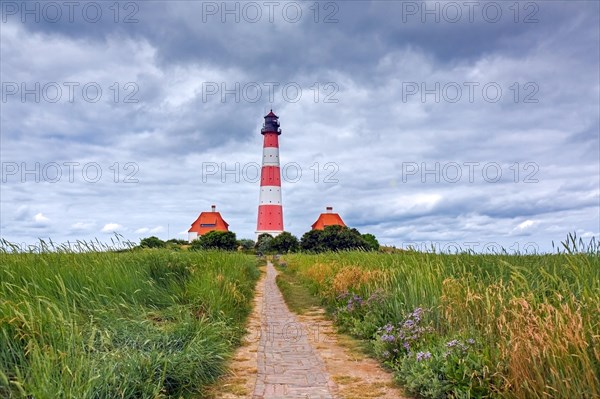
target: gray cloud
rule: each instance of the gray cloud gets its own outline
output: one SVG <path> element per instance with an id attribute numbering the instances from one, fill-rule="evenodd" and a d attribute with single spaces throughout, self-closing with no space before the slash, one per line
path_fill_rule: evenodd
<path id="1" fill-rule="evenodd" d="M 138 24 L 113 23 L 109 9 L 97 24 L 84 21 L 24 23 L 10 14 L 2 24 L 2 82 L 25 83 L 29 88 L 55 81 L 64 90 L 58 102 L 10 96 L 1 104 L 1 156 L 3 164 L 0 235 L 8 240 L 31 242 L 38 237 L 52 237 L 55 241 L 109 236 L 110 224 L 118 224 L 120 233 L 134 240 L 150 234 L 173 238 L 214 202 L 239 237 L 254 237 L 259 184 L 248 174 L 261 158 L 262 137 L 259 132 L 263 114 L 271 108 L 282 118 L 281 161 L 292 166 L 283 182 L 284 220 L 287 229 L 298 235 L 308 230 L 324 207 L 332 204 L 348 224 L 375 234 L 386 244 L 395 245 L 416 241 L 497 242 L 508 247 L 533 241 L 546 250 L 572 230 L 588 237 L 599 235 L 599 39 L 598 3 L 539 2 L 520 3 L 519 24 L 508 5 L 502 4 L 503 17 L 494 24 L 475 14 L 474 22 L 421 21 L 421 15 L 403 15 L 407 2 L 338 2 L 337 23 L 314 23 L 310 4 L 303 4 L 303 18 L 295 25 L 276 18 L 274 23 L 221 22 L 218 16 L 202 23 L 202 2 L 139 2 Z M 280 88 L 292 83 L 301 87 L 302 95 L 296 103 L 285 99 Z M 91 82 L 103 90 L 98 102 L 87 101 L 80 89 Z M 497 102 L 489 101 L 481 91 L 486 84 L 503 89 Z M 64 82 L 79 82 L 71 103 Z M 459 165 L 462 178 L 453 183 L 451 173 L 454 164 Z M 61 177 L 52 184 L 53 170 L 52 162 L 60 165 Z M 539 22 L 527 24 L 521 22 L 532 10 Z M 268 96 L 268 82 L 278 82 L 272 101 Z M 208 164 L 219 167 L 215 175 L 202 174 Z M 457 85 L 463 94 L 455 103 L 450 99 Z M 496 165 L 503 174 L 496 183 L 491 181 Z M 207 85 L 216 84 L 220 92 L 208 96 Z M 251 89 L 257 86 L 264 90 L 254 102 Z M 238 83 L 241 90 L 222 96 L 221 88 L 234 89 Z M 476 83 L 473 100 L 469 100 L 468 84 Z M 422 95 L 422 89 L 435 89 L 439 83 L 439 93 Z M 477 165 L 472 180 L 466 164 Z M 447 3 L 429 2 L 429 7 L 447 7 Z M 297 165 L 303 173 L 298 179 L 293 173 Z M 330 10 L 320 9 L 320 20 Z M 534 3 L 538 10 L 523 8 Z"/>

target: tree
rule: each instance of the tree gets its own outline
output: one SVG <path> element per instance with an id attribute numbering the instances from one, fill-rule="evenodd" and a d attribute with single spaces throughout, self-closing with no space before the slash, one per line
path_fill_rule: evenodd
<path id="1" fill-rule="evenodd" d="M 329 250 L 334 251 L 356 249 L 367 247 L 365 243 L 357 229 L 335 225 L 337 226 L 327 226 L 324 228 L 323 241 L 325 247 Z"/>
<path id="2" fill-rule="evenodd" d="M 155 236 L 151 236 L 140 240 L 140 247 L 145 248 L 164 248 L 167 244 L 162 240 Z"/>
<path id="3" fill-rule="evenodd" d="M 169 243 L 179 245 L 187 245 L 188 243 L 187 241 L 182 239 L 177 239 L 173 238 L 166 241 L 166 243 Z"/>
<path id="4" fill-rule="evenodd" d="M 374 235 L 369 233 L 365 233 L 367 234 L 362 234 L 362 238 L 368 246 L 368 249 L 375 251 L 379 250 L 380 245 L 378 241 Z"/>
<path id="5" fill-rule="evenodd" d="M 335 226 L 328 226 L 321 230 L 312 230 L 304 234 L 301 241 L 301 246 L 302 250 L 316 252 L 361 249 L 370 249 L 375 247 L 375 243 L 379 246 L 374 236 L 370 235 L 366 240 L 357 229 L 337 225 Z M 376 243 L 371 242 L 371 237 Z"/>
<path id="6" fill-rule="evenodd" d="M 253 240 L 249 239 L 239 239 L 237 243 L 237 244 L 239 248 L 241 246 L 244 251 L 249 251 L 253 249 L 255 245 L 255 243 Z"/>
<path id="7" fill-rule="evenodd" d="M 271 240 L 270 244 L 271 250 L 281 253 L 294 252 L 298 250 L 299 246 L 299 242 L 297 238 L 290 233 L 285 231 L 280 234 Z"/>
<path id="8" fill-rule="evenodd" d="M 267 253 L 271 251 L 271 242 L 273 238 L 270 234 L 265 233 L 261 234 L 260 234 L 257 240 L 255 247 L 256 251 L 262 253 Z"/>
<path id="9" fill-rule="evenodd" d="M 198 250 L 217 249 L 231 251 L 235 250 L 237 246 L 237 242 L 235 233 L 228 231 L 210 231 L 192 242 L 191 249 L 194 250 Z"/>
<path id="10" fill-rule="evenodd" d="M 323 230 L 310 230 L 303 235 L 301 239 L 300 245 L 301 249 L 305 251 L 316 252 L 321 252 L 326 250 L 323 244 Z"/>

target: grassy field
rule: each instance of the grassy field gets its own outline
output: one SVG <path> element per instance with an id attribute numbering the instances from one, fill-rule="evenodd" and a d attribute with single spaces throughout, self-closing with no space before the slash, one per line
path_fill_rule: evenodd
<path id="1" fill-rule="evenodd" d="M 0 253 L 0 398 L 131 398 L 198 397 L 198 393 L 224 371 L 224 362 L 242 337 L 244 321 L 250 310 L 255 283 L 259 275 L 253 256 L 232 253 L 147 250 L 143 251 L 22 254 Z"/>
<path id="2" fill-rule="evenodd" d="M 568 253 L 549 255 L 511 255 L 439 254 L 412 252 L 393 254 L 351 252 L 314 255 L 298 254 L 286 255 L 288 280 L 302 281 L 326 305 L 342 330 L 370 342 L 373 353 L 394 371 L 397 380 L 409 393 L 426 398 L 464 398 L 487 397 L 518 398 L 600 398 L 600 258 L 597 249 L 583 253 Z"/>

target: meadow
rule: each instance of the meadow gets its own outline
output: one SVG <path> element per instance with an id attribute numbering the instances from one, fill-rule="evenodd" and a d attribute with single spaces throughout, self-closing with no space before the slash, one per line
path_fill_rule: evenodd
<path id="1" fill-rule="evenodd" d="M 341 330 L 367 342 L 372 354 L 393 371 L 396 380 L 412 396 L 427 398 L 600 398 L 600 256 L 597 243 L 582 251 L 573 239 L 560 253 L 543 255 L 503 254 L 444 254 L 407 251 L 393 254 L 370 252 L 347 252 L 316 254 L 291 254 L 285 256 L 284 275 L 305 285 L 327 308 Z"/>
<path id="2" fill-rule="evenodd" d="M 204 388 L 223 373 L 227 360 L 243 335 L 245 320 L 251 309 L 254 287 L 259 275 L 254 257 L 238 253 L 177 251 L 163 249 L 132 251 L 89 251 L 82 253 L 61 250 L 44 253 L 0 253 L 0 398 L 133 398 L 198 397 Z"/>

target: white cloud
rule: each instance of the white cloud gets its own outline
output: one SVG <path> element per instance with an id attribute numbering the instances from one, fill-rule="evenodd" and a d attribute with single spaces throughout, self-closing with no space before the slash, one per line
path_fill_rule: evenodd
<path id="1" fill-rule="evenodd" d="M 112 233 L 116 231 L 120 230 L 124 227 L 117 223 L 107 223 L 101 230 L 101 232 L 106 233 Z"/>
<path id="2" fill-rule="evenodd" d="M 74 230 L 82 231 L 89 230 L 94 227 L 95 223 L 91 222 L 76 222 L 71 225 L 71 228 Z"/>
<path id="3" fill-rule="evenodd" d="M 37 213 L 34 217 L 34 221 L 39 224 L 44 224 L 48 223 L 50 219 L 45 216 L 40 212 L 41 213 Z"/>
<path id="4" fill-rule="evenodd" d="M 160 233 L 164 231 L 164 228 L 161 226 L 157 226 L 153 228 L 144 227 L 136 229 L 134 232 L 138 234 L 153 233 Z"/>
<path id="5" fill-rule="evenodd" d="M 517 228 L 521 230 L 524 230 L 529 228 L 535 225 L 537 223 L 534 221 L 530 220 L 526 220 L 518 225 Z"/>

